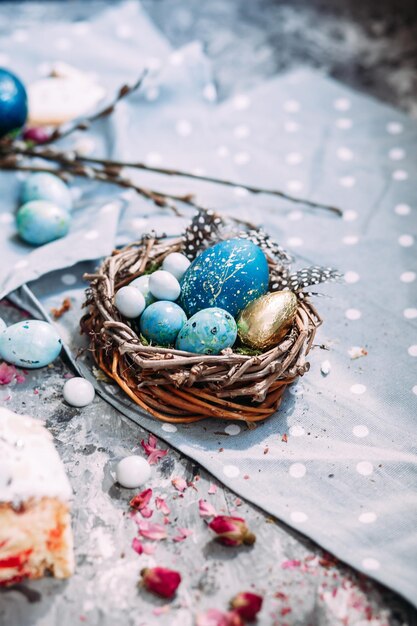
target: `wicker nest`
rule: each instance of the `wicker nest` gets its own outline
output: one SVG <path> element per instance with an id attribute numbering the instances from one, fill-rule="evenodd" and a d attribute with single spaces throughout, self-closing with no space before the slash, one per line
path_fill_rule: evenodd
<path id="1" fill-rule="evenodd" d="M 212 417 L 224 420 L 239 420 L 251 423 L 263 420 L 275 412 L 280 405 L 286 387 L 310 369 L 306 357 L 312 345 L 317 327 L 322 323 L 319 315 L 308 299 L 300 299 L 297 314 L 292 328 L 278 345 L 263 353 L 253 355 L 229 348 L 219 355 L 202 355 L 144 344 L 130 323 L 123 318 L 113 304 L 114 296 L 118 289 L 159 265 L 168 253 L 182 251 L 182 239 L 164 241 L 153 237 L 149 237 L 115 252 L 102 263 L 96 274 L 84 276 L 90 282 L 85 305 L 89 311 L 81 320 L 81 330 L 89 336 L 91 350 L 98 366 L 123 389 L 136 404 L 159 420 L 174 423 L 188 423 Z M 271 257 L 267 257 L 271 273 L 277 264 Z"/>

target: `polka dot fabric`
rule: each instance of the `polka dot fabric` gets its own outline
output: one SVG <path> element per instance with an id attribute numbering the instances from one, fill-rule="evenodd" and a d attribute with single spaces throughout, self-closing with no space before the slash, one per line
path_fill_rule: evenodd
<path id="1" fill-rule="evenodd" d="M 114 153 L 128 159 L 143 159 L 155 165 L 177 166 L 246 183 L 281 189 L 340 207 L 344 212 L 343 219 L 279 199 L 248 194 L 240 185 L 222 189 L 195 181 L 160 180 L 161 187 L 178 193 L 193 192 L 203 204 L 261 224 L 275 243 L 286 246 L 302 261 L 295 270 L 314 266 L 338 268 L 345 278 L 339 285 L 316 284 L 312 290 L 333 296 L 316 302 L 325 321 L 309 357 L 312 366 L 303 379 L 286 393 L 280 412 L 252 431 L 241 424 L 198 423 L 190 428 L 162 424 L 139 412 L 117 388 L 94 379 L 90 361 L 79 359 L 74 363 L 112 405 L 195 460 L 240 495 L 310 537 L 339 558 L 380 581 L 416 603 L 417 537 L 415 532 L 417 371 L 416 222 L 417 131 L 415 123 L 396 111 L 357 94 L 315 73 L 300 71 L 263 83 L 250 93 L 236 93 L 227 102 L 217 104 L 214 82 L 198 47 L 174 51 L 160 41 L 142 13 L 132 15 L 132 3 L 116 14 L 109 11 L 86 29 L 60 26 L 50 34 L 62 56 L 78 63 L 88 48 L 86 37 L 106 37 L 107 50 L 111 39 L 112 59 L 95 58 L 96 72 L 111 84 L 142 54 L 153 71 L 145 92 L 127 101 L 109 126 L 114 142 Z M 182 232 L 186 221 L 174 219 L 132 196 L 120 215 L 109 210 L 93 221 L 87 214 L 79 236 L 93 255 L 101 239 L 101 220 L 113 218 L 113 238 L 122 243 L 154 226 L 176 236 Z M 69 250 L 55 249 L 62 268 L 30 284 L 45 312 L 70 293 L 75 306 L 59 323 L 75 355 L 79 338 L 76 327 L 83 295 L 81 277 L 86 265 L 72 265 Z M 39 276 L 55 268 L 15 251 L 7 273 L 16 281 L 32 280 L 34 266 Z M 29 35 L 16 31 L 8 42 L 10 56 L 24 44 L 25 56 L 32 45 L 37 65 L 45 61 Z M 2 203 L 0 215 L 1 231 L 12 237 L 11 201 Z M 23 54 L 17 54 L 16 68 L 28 75 L 33 69 L 22 65 Z M 30 297 L 30 292 L 18 292 L 13 298 Z M 141 31 L 141 42 L 136 42 L 133 33 Z M 133 114 L 142 124 L 130 124 Z"/>

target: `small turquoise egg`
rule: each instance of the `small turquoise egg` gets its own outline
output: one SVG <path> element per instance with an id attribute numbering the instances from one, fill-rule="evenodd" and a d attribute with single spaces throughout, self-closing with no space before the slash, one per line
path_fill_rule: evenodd
<path id="1" fill-rule="evenodd" d="M 14 365 L 31 369 L 45 366 L 51 363 L 60 353 L 62 347 L 62 343 L 58 334 L 51 324 L 38 320 L 26 320 L 14 324 L 10 326 L 0 334 L 0 357 L 4 360 Z"/>
<path id="2" fill-rule="evenodd" d="M 200 310 L 212 307 L 219 307 L 226 310 L 234 317 L 249 303 L 267 292 L 269 281 L 269 272 L 266 256 L 260 248 L 248 240 L 235 238 L 218 243 L 199 254 L 184 275 L 181 284 L 181 295 L 179 303 L 189 317 Z"/>
<path id="3" fill-rule="evenodd" d="M 170 301 L 165 301 L 161 300 L 154 303 L 147 307 L 140 318 L 140 330 L 143 336 L 151 343 L 162 346 L 169 346 L 174 344 L 178 334 L 187 320 L 185 313 L 178 305 Z"/>
<path id="4" fill-rule="evenodd" d="M 71 211 L 72 207 L 72 198 L 70 190 L 66 184 L 59 178 L 53 174 L 45 172 L 38 172 L 30 175 L 23 184 L 21 196 L 21 203 L 23 204 L 35 200 L 45 200 L 50 202 L 67 211 Z"/>
<path id="5" fill-rule="evenodd" d="M 155 302 L 155 299 L 151 293 L 149 289 L 149 281 L 150 275 L 146 274 L 139 277 L 130 282 L 128 285 L 134 287 L 140 291 L 144 297 L 146 306 L 148 306 L 154 302 Z"/>
<path id="6" fill-rule="evenodd" d="M 70 225 L 70 214 L 65 210 L 50 202 L 42 200 L 34 200 L 21 206 L 17 213 L 16 218 L 18 232 L 21 238 L 28 243 L 34 245 L 41 245 L 55 240 L 64 236 L 68 233 Z"/>
<path id="7" fill-rule="evenodd" d="M 234 344 L 237 336 L 237 328 L 235 320 L 227 311 L 216 307 L 200 310 L 188 320 L 181 330 L 177 338 L 176 349 L 199 354 L 211 354 L 215 355 Z"/>

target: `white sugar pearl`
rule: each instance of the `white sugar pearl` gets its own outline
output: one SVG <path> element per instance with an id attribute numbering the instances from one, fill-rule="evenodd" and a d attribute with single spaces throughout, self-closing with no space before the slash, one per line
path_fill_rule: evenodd
<path id="1" fill-rule="evenodd" d="M 137 288 L 130 286 L 124 286 L 116 293 L 115 300 L 115 306 L 122 315 L 129 319 L 138 318 L 145 308 L 145 299 L 142 293 Z"/>
<path id="2" fill-rule="evenodd" d="M 173 275 L 177 280 L 181 280 L 184 274 L 190 265 L 190 260 L 184 255 L 180 253 L 175 252 L 167 255 L 164 260 L 162 264 L 162 268 L 166 271 Z"/>
<path id="3" fill-rule="evenodd" d="M 134 455 L 123 458 L 117 465 L 116 470 L 116 478 L 118 483 L 125 488 L 136 488 L 148 481 L 151 475 L 151 468 L 149 463 L 144 458 Z"/>
<path id="4" fill-rule="evenodd" d="M 170 272 L 163 270 L 159 270 L 150 275 L 149 286 L 150 290 L 153 296 L 159 300 L 175 301 L 179 297 L 181 290 L 178 280 Z"/>
<path id="5" fill-rule="evenodd" d="M 0 320 L 0 333 L 2 333 L 7 327 L 7 326 L 3 319 L 1 317 Z"/>
<path id="6" fill-rule="evenodd" d="M 75 377 L 66 381 L 63 388 L 63 396 L 66 402 L 72 406 L 77 407 L 85 407 L 93 401 L 95 396 L 95 391 L 93 385 L 85 379 L 80 377 Z"/>

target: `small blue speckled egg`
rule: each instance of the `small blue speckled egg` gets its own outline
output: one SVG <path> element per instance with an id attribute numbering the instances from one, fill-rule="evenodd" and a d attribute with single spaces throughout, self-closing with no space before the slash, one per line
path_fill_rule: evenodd
<path id="1" fill-rule="evenodd" d="M 28 243 L 34 245 L 41 245 L 55 240 L 64 236 L 68 233 L 71 219 L 69 213 L 65 210 L 50 202 L 42 200 L 35 200 L 22 205 L 16 214 L 16 220 L 18 232 L 21 238 Z"/>
<path id="2" fill-rule="evenodd" d="M 0 357 L 4 360 L 14 365 L 31 369 L 45 366 L 51 363 L 60 353 L 62 347 L 62 343 L 58 334 L 51 324 L 38 320 L 29 320 L 16 323 L 8 327 L 4 332 L 0 334 Z"/>
<path id="3" fill-rule="evenodd" d="M 134 287 L 141 292 L 145 299 L 146 306 L 148 306 L 154 302 L 155 302 L 155 299 L 151 293 L 149 287 L 149 281 L 150 275 L 146 274 L 139 277 L 130 282 L 128 286 Z"/>
<path id="4" fill-rule="evenodd" d="M 250 302 L 267 292 L 269 281 L 269 272 L 266 258 L 262 250 L 250 241 L 243 239 L 231 239 L 219 243 L 207 249 L 198 255 L 184 275 L 181 284 L 181 293 L 180 304 L 188 316 L 208 307 L 219 307 L 226 310 L 234 317 Z"/>
<path id="5" fill-rule="evenodd" d="M 202 310 L 198 312 L 189 319 L 183 327 L 177 338 L 176 345 L 176 349 L 199 354 L 211 354 L 216 355 L 226 348 L 233 346 L 237 336 L 237 328 L 235 320 L 228 312 L 220 308 L 214 307 Z"/>
<path id="6" fill-rule="evenodd" d="M 23 204 L 35 200 L 45 200 L 50 202 L 67 211 L 71 211 L 72 207 L 72 198 L 70 190 L 66 184 L 59 178 L 51 173 L 43 172 L 38 172 L 30 175 L 23 184 L 21 196 L 21 203 Z"/>
<path id="7" fill-rule="evenodd" d="M 163 301 L 161 300 L 154 303 L 145 309 L 140 319 L 140 330 L 143 336 L 151 343 L 162 346 L 170 346 L 174 344 L 178 334 L 187 320 L 185 313 L 178 305 L 170 301 Z"/>

